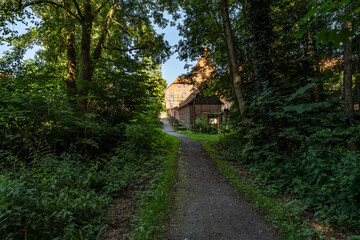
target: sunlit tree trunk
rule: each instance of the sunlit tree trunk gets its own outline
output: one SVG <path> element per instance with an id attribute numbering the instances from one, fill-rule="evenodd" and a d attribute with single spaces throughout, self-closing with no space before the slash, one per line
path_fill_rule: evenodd
<path id="1" fill-rule="evenodd" d="M 344 95 L 345 107 L 345 111 L 349 119 L 350 124 L 354 121 L 354 110 L 353 106 L 352 87 L 352 39 L 353 38 L 349 37 L 349 42 L 346 44 L 344 44 L 344 74 L 343 78 L 344 84 Z M 352 22 L 348 20 L 344 24 L 344 28 L 347 29 L 351 29 L 352 27 Z M 346 15 L 352 14 L 351 13 L 350 5 L 349 3 L 346 7 Z"/>
<path id="2" fill-rule="evenodd" d="M 81 44 L 80 63 L 79 86 L 79 94 L 82 96 L 87 96 L 89 88 L 89 84 L 91 81 L 91 52 L 90 54 L 91 48 L 91 35 L 93 22 L 92 11 L 90 0 L 83 0 L 83 19 L 81 23 L 82 30 L 81 33 Z"/>
<path id="3" fill-rule="evenodd" d="M 67 94 L 70 100 L 70 102 L 72 102 L 71 98 L 76 94 L 76 53 L 75 30 L 75 23 L 71 15 L 67 12 L 65 12 L 66 24 L 66 33 L 65 33 L 67 52 L 67 74 L 65 79 L 64 80 L 67 86 Z M 70 5 L 69 1 L 64 1 L 65 7 L 69 7 L 70 9 Z"/>
<path id="4" fill-rule="evenodd" d="M 227 49 L 228 62 L 229 62 L 231 78 L 233 82 L 233 86 L 240 112 L 242 119 L 244 120 L 246 119 L 245 110 L 246 105 L 244 96 L 242 86 L 241 78 L 238 65 L 237 60 L 235 45 L 234 39 L 231 26 L 228 9 L 228 4 L 227 0 L 221 0 L 220 3 L 222 19 L 225 36 L 225 38 Z"/>
<path id="5" fill-rule="evenodd" d="M 357 66 L 356 73 L 357 73 L 355 83 L 355 94 L 359 95 L 360 93 L 360 37 L 359 35 L 358 42 L 358 57 L 356 63 L 356 68 Z"/>
<path id="6" fill-rule="evenodd" d="M 90 69 L 90 79 L 92 78 L 94 71 L 95 67 L 95 63 L 101 56 L 102 51 L 104 47 L 105 42 L 108 34 L 111 20 L 118 6 L 118 1 L 116 1 L 110 9 L 107 15 L 107 17 L 101 34 L 100 39 L 99 39 L 93 54 L 92 53 L 92 58 L 93 64 Z"/>

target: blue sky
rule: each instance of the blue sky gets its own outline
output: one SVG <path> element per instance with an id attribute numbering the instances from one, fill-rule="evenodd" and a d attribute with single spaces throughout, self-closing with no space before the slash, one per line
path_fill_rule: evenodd
<path id="1" fill-rule="evenodd" d="M 163 77 L 167 82 L 169 86 L 173 81 L 175 81 L 177 77 L 188 72 L 188 70 L 183 68 L 187 63 L 184 61 L 180 61 L 178 58 L 178 54 L 174 53 L 171 57 L 162 67 L 162 73 Z M 178 42 L 181 38 L 178 31 L 176 26 L 172 27 L 168 26 L 168 27 L 164 29 L 156 28 L 157 32 L 159 33 L 163 33 L 165 34 L 164 38 L 168 41 L 171 46 L 173 46 L 178 43 Z M 188 64 L 195 66 L 196 62 L 192 61 L 189 61 Z M 172 17 L 165 13 L 165 17 L 170 19 Z M 177 21 L 181 21 L 181 18 L 180 20 Z"/>
<path id="2" fill-rule="evenodd" d="M 166 63 L 162 65 L 162 73 L 163 77 L 167 82 L 169 86 L 173 81 L 175 81 L 178 76 L 182 74 L 187 73 L 188 69 L 184 69 L 186 62 L 184 61 L 180 61 L 177 57 L 179 56 L 175 52 L 171 57 Z M 168 26 L 167 28 L 163 29 L 157 28 L 157 32 L 165 34 L 165 39 L 169 42 L 172 47 L 179 41 L 180 37 L 177 28 Z M 34 54 L 40 47 L 36 46 L 32 49 L 28 50 L 25 56 L 25 59 L 33 58 Z M 13 29 L 20 32 L 25 32 L 25 26 L 22 24 L 18 24 L 20 25 L 13 26 Z M 0 57 L 3 57 L 4 51 L 8 49 L 7 45 L 0 45 Z M 188 63 L 194 65 L 197 63 L 189 61 Z"/>

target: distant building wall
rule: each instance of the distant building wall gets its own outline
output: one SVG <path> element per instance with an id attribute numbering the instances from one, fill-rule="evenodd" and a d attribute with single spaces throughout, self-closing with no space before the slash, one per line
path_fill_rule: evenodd
<path id="1" fill-rule="evenodd" d="M 165 108 L 167 109 L 177 107 L 179 106 L 181 102 L 185 100 L 191 93 L 193 89 L 193 85 L 188 84 L 184 84 L 172 83 L 165 91 Z"/>
<path id="2" fill-rule="evenodd" d="M 191 117 L 190 119 L 191 113 L 191 106 L 188 106 L 179 110 L 179 119 L 186 123 L 186 124 L 190 125 L 191 123 Z"/>
<path id="3" fill-rule="evenodd" d="M 221 105 L 198 105 L 192 106 L 194 105 L 190 105 L 179 109 L 179 119 L 189 125 L 193 125 L 194 123 L 194 119 L 196 119 L 204 115 L 203 113 L 217 113 L 221 112 Z M 192 111 L 196 110 L 195 111 L 195 112 Z M 194 115 L 195 113 L 195 117 Z"/>

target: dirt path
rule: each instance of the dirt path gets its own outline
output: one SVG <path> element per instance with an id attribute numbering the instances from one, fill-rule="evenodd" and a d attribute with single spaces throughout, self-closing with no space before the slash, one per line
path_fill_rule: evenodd
<path id="1" fill-rule="evenodd" d="M 222 240 L 264 240 L 281 239 L 275 231 L 254 208 L 253 206 L 243 199 L 229 182 L 219 171 L 215 163 L 211 161 L 206 153 L 202 148 L 200 142 L 195 142 L 191 140 L 183 135 L 175 133 L 173 129 L 167 120 L 163 120 L 164 124 L 164 131 L 171 135 L 178 137 L 181 141 L 180 146 L 177 182 L 175 192 L 175 206 L 173 214 L 170 217 L 170 227 L 168 235 L 168 239 L 175 240 L 209 240 L 213 239 Z"/>

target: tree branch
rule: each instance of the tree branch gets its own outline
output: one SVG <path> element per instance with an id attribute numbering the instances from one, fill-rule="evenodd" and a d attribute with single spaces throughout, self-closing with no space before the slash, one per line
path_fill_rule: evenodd
<path id="1" fill-rule="evenodd" d="M 107 16 L 106 21 L 104 25 L 103 31 L 100 37 L 97 45 L 94 51 L 93 56 L 93 60 L 95 60 L 99 58 L 101 54 L 101 51 L 104 46 L 105 41 L 108 34 L 109 29 L 111 20 L 113 16 L 118 5 L 116 1 L 111 8 Z"/>
<path id="2" fill-rule="evenodd" d="M 116 63 L 116 61 L 102 57 L 100 57 L 100 59 L 114 63 Z"/>
<path id="3" fill-rule="evenodd" d="M 67 9 L 62 5 L 58 3 L 50 1 L 44 0 L 37 0 L 39 1 L 35 1 L 24 4 L 22 4 L 22 1 L 19 1 L 19 7 L 17 8 L 10 9 L 6 11 L 6 10 L 3 12 L 8 12 L 12 11 L 15 12 L 23 9 L 30 6 L 41 4 L 46 4 L 53 5 L 57 7 L 61 8 L 68 12 L 71 16 L 75 17 L 77 20 L 81 21 L 81 19 L 75 14 L 69 10 Z"/>
<path id="4" fill-rule="evenodd" d="M 112 18 L 115 12 L 118 5 L 117 1 L 115 1 L 108 13 L 104 26 L 103 31 L 99 39 L 96 47 L 93 53 L 92 57 L 92 61 L 94 61 L 98 60 L 101 56 L 102 50 L 103 50 L 107 35 L 108 35 L 110 24 Z M 90 69 L 90 75 L 91 77 L 94 71 L 94 67 L 93 65 Z"/>
<path id="5" fill-rule="evenodd" d="M 220 24 L 217 20 L 215 13 L 211 5 L 210 4 L 209 0 L 207 0 L 211 14 L 216 24 L 219 31 L 221 37 L 224 41 L 225 42 L 226 42 L 225 35 L 224 37 L 223 29 Z"/>
<path id="6" fill-rule="evenodd" d="M 131 36 L 134 37 L 136 37 L 134 33 L 130 31 L 127 27 L 117 21 L 113 19 L 112 20 L 113 22 L 126 32 Z"/>
<path id="7" fill-rule="evenodd" d="M 82 16 L 81 10 L 76 0 L 71 0 L 73 1 L 76 8 L 78 12 L 81 19 L 83 19 L 83 14 Z"/>
<path id="8" fill-rule="evenodd" d="M 105 45 L 104 49 L 113 50 L 124 52 L 128 52 L 138 50 L 143 50 L 148 48 L 146 47 L 136 47 L 127 49 L 123 49 L 114 47 L 106 47 Z"/>
<path id="9" fill-rule="evenodd" d="M 99 15 L 99 13 L 104 6 L 111 1 L 109 0 L 107 0 L 107 2 L 106 0 L 104 4 L 103 2 L 103 5 L 98 8 L 93 14 L 92 17 L 94 18 L 98 13 Z M 115 0 L 114 6 L 115 5 L 117 5 L 118 1 Z"/>

